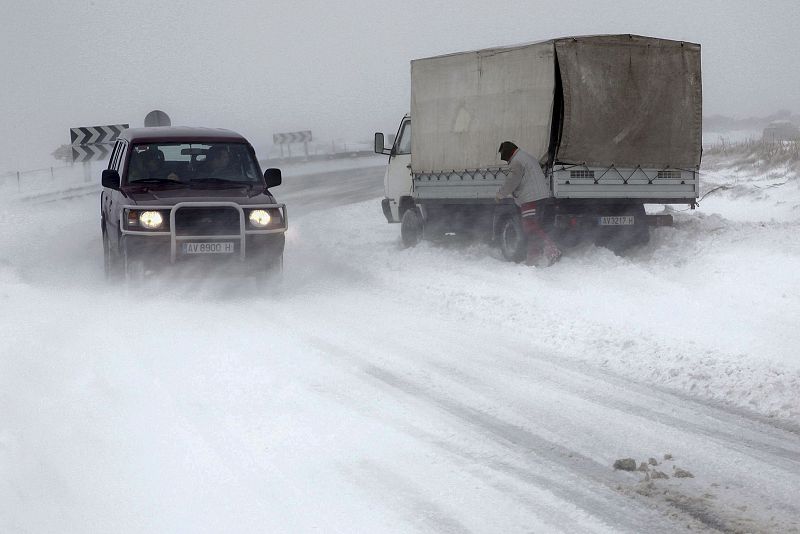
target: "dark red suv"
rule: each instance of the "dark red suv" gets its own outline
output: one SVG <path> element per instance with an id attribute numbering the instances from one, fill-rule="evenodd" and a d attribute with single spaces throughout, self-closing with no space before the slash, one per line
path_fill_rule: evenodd
<path id="1" fill-rule="evenodd" d="M 128 278 L 139 278 L 166 265 L 178 263 L 208 263 L 233 269 L 243 266 L 267 274 L 281 270 L 287 225 L 286 206 L 277 203 L 269 189 L 281 184 L 280 169 L 268 169 L 262 174 L 253 148 L 243 136 L 228 130 L 204 128 L 157 127 L 126 130 L 116 142 L 107 168 L 102 174 L 101 219 L 106 274 L 111 276 L 121 272 Z"/>

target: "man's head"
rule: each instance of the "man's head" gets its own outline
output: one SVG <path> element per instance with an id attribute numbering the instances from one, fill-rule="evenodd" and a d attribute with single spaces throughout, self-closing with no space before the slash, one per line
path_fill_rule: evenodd
<path id="1" fill-rule="evenodd" d="M 508 141 L 503 141 L 498 150 L 502 161 L 509 162 L 514 153 L 518 148 L 516 144 L 512 142 Z"/>
<path id="2" fill-rule="evenodd" d="M 227 147 L 221 146 L 214 146 L 209 149 L 208 156 L 208 160 L 212 168 L 218 170 L 227 167 L 230 162 Z"/>
<path id="3" fill-rule="evenodd" d="M 154 147 L 151 147 L 141 153 L 141 156 L 145 166 L 148 171 L 152 172 L 160 168 L 161 164 L 164 159 L 164 154 L 159 149 Z"/>

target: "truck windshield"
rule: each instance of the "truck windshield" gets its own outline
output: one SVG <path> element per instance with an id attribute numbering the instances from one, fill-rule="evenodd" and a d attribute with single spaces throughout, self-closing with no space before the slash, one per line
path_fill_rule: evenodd
<path id="1" fill-rule="evenodd" d="M 395 155 L 406 154 L 411 154 L 411 122 L 406 120 L 403 124 L 395 146 Z"/>
<path id="2" fill-rule="evenodd" d="M 257 165 L 247 145 L 234 143 L 158 143 L 134 145 L 131 155 L 127 179 L 128 183 L 150 183 L 159 182 L 180 184 L 233 182 L 247 184 L 259 183 L 261 179 Z"/>

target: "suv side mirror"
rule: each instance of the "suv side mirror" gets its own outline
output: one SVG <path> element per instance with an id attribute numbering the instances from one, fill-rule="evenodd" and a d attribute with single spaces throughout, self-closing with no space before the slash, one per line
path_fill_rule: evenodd
<path id="1" fill-rule="evenodd" d="M 274 168 L 269 168 L 265 171 L 264 176 L 267 188 L 275 187 L 281 185 L 282 181 L 282 177 L 280 169 Z"/>
<path id="2" fill-rule="evenodd" d="M 120 189 L 120 176 L 117 170 L 110 169 L 106 169 L 102 171 L 102 178 L 101 182 L 103 187 L 117 190 Z"/>
<path id="3" fill-rule="evenodd" d="M 374 152 L 378 154 L 388 155 L 391 151 L 385 148 L 385 144 L 384 137 L 383 133 L 377 131 L 374 135 Z"/>

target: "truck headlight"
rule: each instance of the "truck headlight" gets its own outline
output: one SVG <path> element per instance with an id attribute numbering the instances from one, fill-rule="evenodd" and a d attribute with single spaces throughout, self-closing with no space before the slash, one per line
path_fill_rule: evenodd
<path id="1" fill-rule="evenodd" d="M 139 221 L 143 227 L 147 229 L 152 230 L 158 229 L 162 227 L 164 222 L 163 217 L 161 213 L 157 211 L 144 211 L 139 214 Z"/>
<path id="2" fill-rule="evenodd" d="M 253 227 L 260 228 L 265 228 L 270 224 L 271 220 L 271 216 L 266 210 L 262 209 L 254 209 L 249 212 L 248 218 L 250 223 Z"/>

